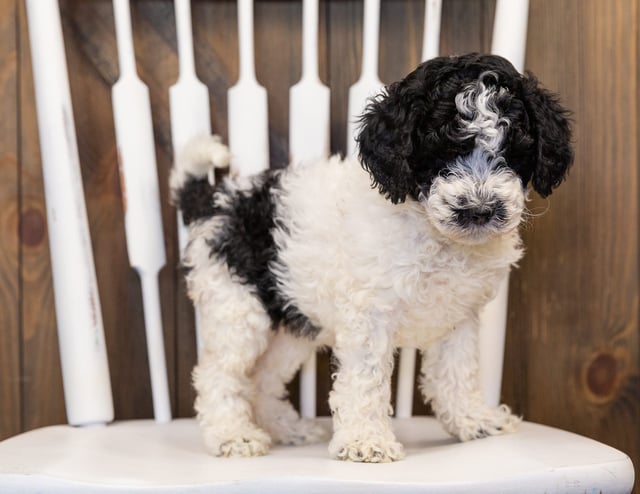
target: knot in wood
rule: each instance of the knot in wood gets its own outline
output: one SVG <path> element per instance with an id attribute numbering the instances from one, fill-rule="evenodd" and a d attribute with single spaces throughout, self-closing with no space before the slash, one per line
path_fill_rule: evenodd
<path id="1" fill-rule="evenodd" d="M 586 384 L 589 392 L 599 401 L 609 399 L 614 396 L 618 387 L 619 375 L 619 368 L 617 360 L 613 354 L 603 352 L 596 355 L 587 367 L 586 376 Z"/>
<path id="2" fill-rule="evenodd" d="M 34 208 L 29 208 L 21 215 L 20 228 L 20 238 L 23 245 L 30 247 L 35 247 L 41 244 L 45 236 L 46 228 L 46 223 L 43 215 L 41 211 Z"/>

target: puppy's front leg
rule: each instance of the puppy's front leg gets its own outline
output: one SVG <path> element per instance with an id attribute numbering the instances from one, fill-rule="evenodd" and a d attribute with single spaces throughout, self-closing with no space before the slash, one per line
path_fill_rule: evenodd
<path id="1" fill-rule="evenodd" d="M 386 325 L 375 319 L 343 326 L 337 331 L 334 353 L 339 363 L 339 369 L 335 376 L 332 390 L 329 400 L 333 418 L 334 434 L 329 446 L 331 456 L 338 459 L 362 462 L 388 462 L 401 459 L 404 455 L 403 447 L 395 438 L 391 428 L 390 382 L 393 366 L 393 349 L 391 335 Z"/>
<path id="2" fill-rule="evenodd" d="M 478 325 L 476 320 L 470 320 L 453 329 L 449 334 L 423 352 L 421 387 L 426 402 L 430 401 L 435 414 L 446 430 L 463 441 L 514 431 L 522 419 L 510 413 L 510 408 L 503 404 L 496 408 L 492 408 L 485 404 L 480 389 L 478 371 L 478 344 L 477 339 Z"/>

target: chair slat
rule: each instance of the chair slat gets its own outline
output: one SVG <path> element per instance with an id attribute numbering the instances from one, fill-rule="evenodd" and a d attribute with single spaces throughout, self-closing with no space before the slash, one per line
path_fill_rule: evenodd
<path id="1" fill-rule="evenodd" d="M 249 175 L 257 173 L 269 168 L 268 119 L 267 94 L 265 89 L 256 80 L 254 63 L 253 10 L 253 0 L 238 0 L 238 21 L 239 43 L 240 75 L 237 83 L 228 90 L 228 122 L 229 144 L 232 156 L 231 161 L 232 171 L 241 175 Z"/>
<path id="2" fill-rule="evenodd" d="M 300 413 L 302 417 L 309 418 L 316 417 L 317 403 L 317 358 L 315 352 L 302 367 L 300 375 Z"/>
<path id="3" fill-rule="evenodd" d="M 407 418 L 412 416 L 414 391 L 415 385 L 415 367 L 417 356 L 417 350 L 414 348 L 402 348 L 400 354 L 397 375 L 397 390 L 396 399 L 395 416 L 399 418 Z"/>
<path id="4" fill-rule="evenodd" d="M 171 414 L 158 281 L 158 273 L 166 263 L 160 199 L 149 92 L 146 86 L 137 76 L 129 4 L 128 0 L 113 0 L 120 74 L 112 90 L 114 121 L 120 166 L 121 186 L 125 199 L 125 226 L 128 257 L 131 265 L 138 272 L 141 281 L 147 345 L 152 392 L 154 415 L 157 421 L 164 422 L 171 420 Z"/>
<path id="5" fill-rule="evenodd" d="M 491 50 L 491 53 L 500 55 L 509 60 L 517 70 L 523 73 L 526 48 L 528 18 L 529 4 L 529 0 L 497 0 L 494 21 Z"/>
<path id="6" fill-rule="evenodd" d="M 38 123 L 47 209 L 48 229 L 53 277 L 58 337 L 60 349 L 67 418 L 71 425 L 84 425 L 110 422 L 113 418 L 113 405 L 101 310 L 86 212 L 71 99 L 58 2 L 54 0 L 26 0 L 28 22 L 38 115 Z"/>
<path id="7" fill-rule="evenodd" d="M 426 61 L 439 55 L 440 34 L 441 26 L 441 22 L 442 0 L 425 0 L 425 13 L 423 39 L 422 57 L 422 61 Z"/>
<path id="8" fill-rule="evenodd" d="M 501 392 L 504 348 L 506 332 L 509 277 L 507 276 L 501 283 L 495 298 L 484 307 L 480 314 L 480 325 L 478 338 L 479 360 L 479 378 L 485 402 L 491 406 L 497 406 L 500 402 L 500 396 Z"/>
<path id="9" fill-rule="evenodd" d="M 290 88 L 289 129 L 290 160 L 293 167 L 298 165 L 327 157 L 330 151 L 330 89 L 322 83 L 319 77 L 318 56 L 318 0 L 303 0 L 303 44 L 302 77 L 300 81 Z"/>
<path id="10" fill-rule="evenodd" d="M 380 0 L 364 0 L 364 12 L 362 58 L 362 70 L 359 80 L 350 87 L 348 99 L 347 144 L 347 156 L 352 156 L 357 153 L 356 138 L 359 125 L 358 120 L 367 103 L 368 99 L 378 93 L 382 89 L 383 84 L 378 77 L 379 29 Z"/>

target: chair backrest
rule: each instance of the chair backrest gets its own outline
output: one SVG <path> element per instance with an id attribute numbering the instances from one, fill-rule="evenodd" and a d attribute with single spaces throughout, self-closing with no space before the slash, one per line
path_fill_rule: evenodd
<path id="1" fill-rule="evenodd" d="M 80 177 L 79 164 L 59 10 L 57 0 L 26 0 L 32 53 L 48 215 L 58 329 L 67 413 L 70 424 L 79 425 L 108 422 L 113 419 L 113 407 L 100 307 Z M 120 157 L 121 177 L 126 182 L 127 222 L 133 224 L 137 206 L 152 212 L 160 210 L 159 198 L 149 170 L 154 165 L 153 142 L 147 134 L 138 139 L 137 149 L 126 151 L 123 142 L 127 133 L 150 127 L 151 119 L 146 88 L 135 72 L 133 44 L 122 40 L 131 39 L 128 0 L 114 0 L 121 72 L 120 89 L 125 85 L 124 65 L 129 64 L 134 70 L 127 77 L 135 103 L 120 103 L 114 88 L 114 112 Z M 239 172 L 255 172 L 255 162 L 268 163 L 268 132 L 266 116 L 266 91 L 256 82 L 253 67 L 252 0 L 238 0 L 240 41 L 241 79 L 229 92 L 229 118 L 230 144 L 238 159 L 232 164 Z M 180 67 L 179 78 L 170 91 L 170 103 L 173 145 L 176 150 L 195 135 L 210 133 L 211 127 L 207 90 L 195 75 L 189 0 L 175 0 Z M 505 280 L 498 296 L 483 313 L 480 337 L 480 373 L 487 402 L 497 404 L 499 399 L 506 318 L 508 280 Z M 365 0 L 362 77 L 350 90 L 348 137 L 349 152 L 354 152 L 355 121 L 368 98 L 382 87 L 377 75 L 380 0 Z M 492 52 L 507 57 L 522 72 L 525 52 L 528 0 L 497 0 L 493 34 Z M 157 312 L 157 286 L 144 284 L 145 314 L 156 420 L 168 420 L 168 392 L 160 323 L 153 315 Z M 305 91 L 314 91 L 328 102 L 328 90 L 317 78 L 317 0 L 304 0 L 304 66 L 302 82 L 309 81 Z M 416 352 L 412 349 L 403 349 L 400 358 L 396 406 L 396 416 L 408 416 L 412 413 Z M 441 0 L 426 0 L 422 54 L 423 61 L 439 54 Z M 301 410 L 306 417 L 316 414 L 315 363 L 313 359 L 302 371 Z M 328 142 L 328 128 L 292 137 L 297 127 L 290 132 L 291 142 L 305 148 L 304 143 Z M 128 238 L 129 258 L 144 279 L 145 273 L 157 274 L 156 266 L 147 267 L 146 260 L 134 260 L 135 242 Z M 249 97 L 253 106 L 252 127 L 248 128 L 243 102 Z M 292 103 L 290 119 L 305 125 L 305 107 L 296 114 Z M 138 153 L 133 160 L 149 162 L 150 166 L 131 169 L 129 152 Z M 319 158 L 328 152 L 328 145 L 322 145 L 316 152 Z M 256 117 L 255 108 L 264 104 L 264 116 Z M 254 155 L 244 156 L 238 149 L 254 149 Z M 184 229 L 178 216 L 181 242 L 184 246 Z M 126 119 L 117 117 L 123 106 L 127 111 Z M 151 236 L 158 245 L 157 228 Z M 294 163 L 299 161 L 296 151 L 292 151 Z M 163 260 L 164 251 L 159 252 L 156 259 Z M 132 231 L 149 226 L 131 226 Z M 232 134 L 232 128 L 245 129 Z M 262 144 L 246 146 L 248 141 Z M 78 300 L 78 292 L 86 295 Z"/>

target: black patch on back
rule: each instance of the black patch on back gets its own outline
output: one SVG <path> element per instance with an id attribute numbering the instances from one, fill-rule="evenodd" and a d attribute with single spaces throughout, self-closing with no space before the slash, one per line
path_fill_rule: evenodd
<path id="1" fill-rule="evenodd" d="M 183 187 L 179 192 L 178 206 L 182 213 L 185 224 L 189 224 L 195 220 L 212 216 L 214 212 L 213 199 L 213 195 L 214 187 L 211 186 L 206 177 L 198 179 L 190 175 Z"/>
<path id="2" fill-rule="evenodd" d="M 277 260 L 278 254 L 273 237 L 275 207 L 273 191 L 279 189 L 280 173 L 276 171 L 268 171 L 256 179 L 254 188 L 247 190 L 231 190 L 223 182 L 213 188 L 214 194 L 209 193 L 209 201 L 200 202 L 194 201 L 196 206 L 189 217 L 216 216 L 224 218 L 223 225 L 217 236 L 207 240 L 213 254 L 226 262 L 232 273 L 240 278 L 241 282 L 252 287 L 261 301 L 272 320 L 274 329 L 282 323 L 290 331 L 301 336 L 315 337 L 319 331 L 297 308 L 286 299 L 278 289 L 275 276 L 270 268 Z"/>

